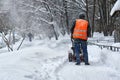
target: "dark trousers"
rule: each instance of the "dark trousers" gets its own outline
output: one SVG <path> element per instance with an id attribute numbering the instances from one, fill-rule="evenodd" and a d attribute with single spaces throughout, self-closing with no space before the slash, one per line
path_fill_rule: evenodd
<path id="1" fill-rule="evenodd" d="M 83 53 L 83 55 L 85 63 L 88 63 L 88 58 L 87 45 L 87 41 L 81 40 L 74 40 L 75 49 L 76 59 L 77 63 L 78 63 L 82 62 L 80 60 L 80 47 L 82 49 Z"/>

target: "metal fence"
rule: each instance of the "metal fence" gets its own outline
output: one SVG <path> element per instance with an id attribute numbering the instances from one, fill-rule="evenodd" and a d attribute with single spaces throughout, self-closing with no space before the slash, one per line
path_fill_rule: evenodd
<path id="1" fill-rule="evenodd" d="M 118 51 L 116 52 L 120 51 L 120 47 L 112 46 L 105 45 L 101 45 L 96 43 L 88 42 L 89 45 L 95 45 L 101 48 L 101 49 L 106 48 L 112 51 Z"/>

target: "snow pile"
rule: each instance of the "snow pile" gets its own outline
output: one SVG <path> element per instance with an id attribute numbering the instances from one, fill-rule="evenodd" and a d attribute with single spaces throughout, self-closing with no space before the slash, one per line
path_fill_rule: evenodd
<path id="1" fill-rule="evenodd" d="M 112 36 L 107 36 L 105 37 L 103 33 L 95 32 L 92 38 L 88 38 L 88 42 L 90 42 L 102 45 L 106 45 L 110 46 L 114 44 L 114 37 Z"/>
<path id="2" fill-rule="evenodd" d="M 111 17 L 113 15 L 115 11 L 120 10 L 120 0 L 117 0 L 117 1 L 112 9 L 110 13 Z"/>
<path id="3" fill-rule="evenodd" d="M 120 47 L 120 43 L 114 43 L 112 46 Z"/>
<path id="4" fill-rule="evenodd" d="M 105 63 L 107 66 L 115 69 L 119 71 L 120 73 L 120 61 L 119 63 L 120 56 L 120 52 L 114 52 L 104 49 L 103 50 L 101 54 L 101 55 L 105 57 L 103 58 Z"/>

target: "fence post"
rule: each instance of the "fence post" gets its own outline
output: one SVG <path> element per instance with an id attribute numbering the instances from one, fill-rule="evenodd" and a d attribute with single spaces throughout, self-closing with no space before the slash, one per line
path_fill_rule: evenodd
<path id="1" fill-rule="evenodd" d="M 114 51 L 116 51 L 116 47 L 114 47 Z"/>
<path id="2" fill-rule="evenodd" d="M 119 51 L 119 48 L 117 48 L 117 51 Z"/>
<path id="3" fill-rule="evenodd" d="M 110 50 L 112 50 L 112 46 L 110 46 Z"/>

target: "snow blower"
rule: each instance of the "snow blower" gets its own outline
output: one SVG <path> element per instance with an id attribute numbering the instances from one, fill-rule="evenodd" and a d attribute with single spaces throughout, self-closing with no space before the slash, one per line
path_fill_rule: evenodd
<path id="1" fill-rule="evenodd" d="M 68 58 L 69 62 L 73 62 L 71 61 L 76 62 L 75 47 L 74 46 L 74 40 L 71 39 L 72 45 L 71 49 L 68 51 Z M 80 58 L 81 62 L 84 62 L 84 59 L 82 49 L 80 49 L 79 53 L 80 51 Z"/>

